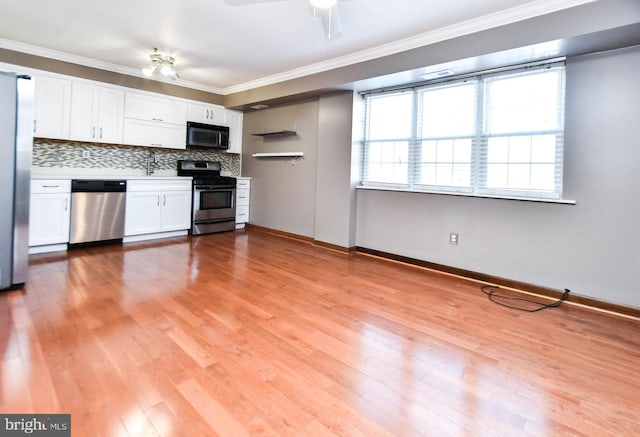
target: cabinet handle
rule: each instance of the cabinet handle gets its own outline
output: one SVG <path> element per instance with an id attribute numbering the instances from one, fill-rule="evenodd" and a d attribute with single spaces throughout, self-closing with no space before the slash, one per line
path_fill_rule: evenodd
<path id="1" fill-rule="evenodd" d="M 210 119 L 212 118 L 210 114 L 211 111 L 208 109 L 206 109 L 206 119 Z"/>
<path id="2" fill-rule="evenodd" d="M 92 127 L 92 132 L 91 137 L 95 139 L 95 126 Z"/>
<path id="3" fill-rule="evenodd" d="M 42 185 L 42 188 L 58 188 L 61 186 L 59 185 Z"/>
<path id="4" fill-rule="evenodd" d="M 162 122 L 163 120 L 164 119 L 156 118 L 152 118 L 153 121 L 157 121 Z"/>
<path id="5" fill-rule="evenodd" d="M 99 139 L 102 139 L 103 135 L 103 129 L 101 126 L 99 129 Z"/>
<path id="6" fill-rule="evenodd" d="M 157 206 L 161 205 L 160 204 L 160 195 L 157 195 Z"/>
<path id="7" fill-rule="evenodd" d="M 163 195 L 163 206 L 167 205 L 166 204 L 166 195 L 167 194 Z"/>
<path id="8" fill-rule="evenodd" d="M 163 147 L 163 145 L 161 144 L 153 143 L 150 145 L 158 147 Z"/>
<path id="9" fill-rule="evenodd" d="M 64 211 L 67 211 L 68 209 L 68 198 L 65 198 L 65 206 Z"/>
<path id="10" fill-rule="evenodd" d="M 34 118 L 33 125 L 33 132 L 36 133 L 37 129 L 37 122 Z"/>

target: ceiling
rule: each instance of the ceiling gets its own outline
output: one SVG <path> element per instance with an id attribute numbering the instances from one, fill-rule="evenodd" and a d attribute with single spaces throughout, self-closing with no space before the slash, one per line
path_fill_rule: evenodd
<path id="1" fill-rule="evenodd" d="M 306 0 L 158 0 L 144 2 L 127 0 L 61 0 L 55 1 L 21 0 L 3 3 L 0 7 L 0 47 L 131 75 L 142 76 L 141 68 L 148 66 L 150 53 L 155 46 L 164 54 L 174 56 L 180 77 L 176 84 L 224 95 L 378 58 L 415 47 L 427 40 L 446 39 L 498 26 L 591 2 L 587 0 L 401 0 L 339 0 L 337 6 L 343 30 L 329 40 L 319 19 L 314 21 L 313 10 Z"/>

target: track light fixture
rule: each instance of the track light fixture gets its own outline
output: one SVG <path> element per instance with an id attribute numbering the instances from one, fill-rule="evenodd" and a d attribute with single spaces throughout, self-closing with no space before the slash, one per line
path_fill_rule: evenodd
<path id="1" fill-rule="evenodd" d="M 151 78 L 156 72 L 162 74 L 160 75 L 174 79 L 179 77 L 174 65 L 175 61 L 174 57 L 160 54 L 157 48 L 153 48 L 154 52 L 149 55 L 151 63 L 149 66 L 142 69 L 144 75 Z"/>

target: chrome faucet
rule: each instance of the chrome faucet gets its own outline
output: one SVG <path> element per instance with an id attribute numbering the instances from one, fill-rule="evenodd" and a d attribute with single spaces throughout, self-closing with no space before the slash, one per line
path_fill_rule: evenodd
<path id="1" fill-rule="evenodd" d="M 147 176 L 148 176 L 154 173 L 154 170 L 153 165 L 159 163 L 159 158 L 156 152 L 152 151 L 150 151 L 146 161 L 146 168 Z"/>

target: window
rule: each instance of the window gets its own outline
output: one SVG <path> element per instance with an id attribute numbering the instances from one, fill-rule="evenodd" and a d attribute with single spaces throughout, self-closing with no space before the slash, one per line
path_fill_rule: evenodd
<path id="1" fill-rule="evenodd" d="M 383 96 L 375 96 L 369 99 L 370 116 L 368 118 L 368 159 L 366 163 L 366 172 L 372 180 L 383 183 L 408 184 L 409 145 L 412 134 L 412 125 L 413 97 L 411 93 L 400 93 L 398 94 L 387 94 Z"/>
<path id="2" fill-rule="evenodd" d="M 564 64 L 557 63 L 491 74 L 479 75 L 445 83 L 409 88 L 398 91 L 365 95 L 366 116 L 364 150 L 363 185 L 386 186 L 413 190 L 467 193 L 471 195 L 487 195 L 560 199 L 562 192 L 564 105 Z"/>

